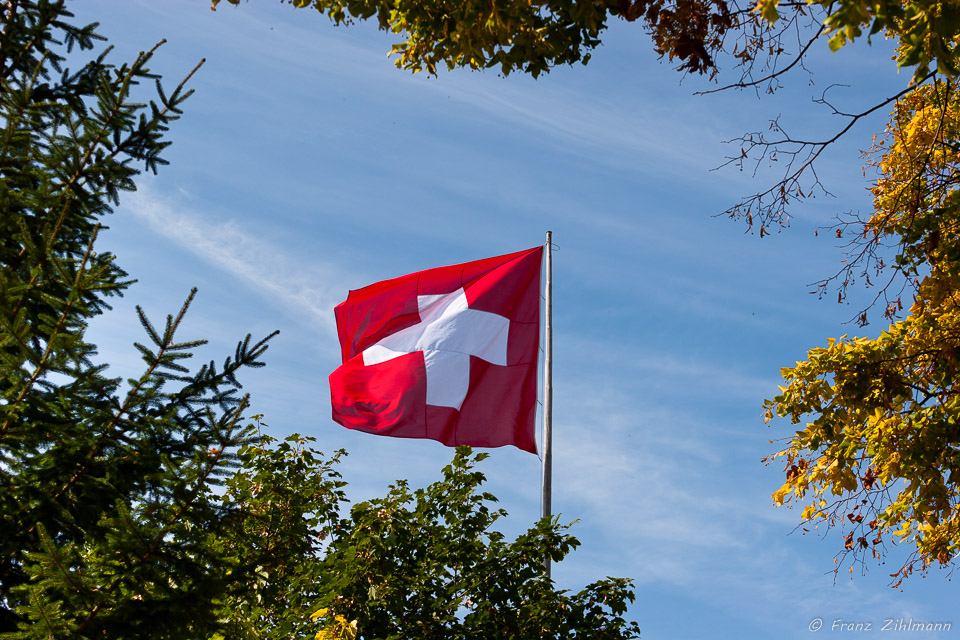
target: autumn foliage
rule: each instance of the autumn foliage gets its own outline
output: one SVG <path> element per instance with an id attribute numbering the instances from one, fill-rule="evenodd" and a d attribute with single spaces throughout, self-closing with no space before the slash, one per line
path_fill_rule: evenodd
<path id="1" fill-rule="evenodd" d="M 894 321 L 877 338 L 831 338 L 826 347 L 809 350 L 808 359 L 782 371 L 787 384 L 767 406 L 767 418 L 786 416 L 796 425 L 813 416 L 777 456 L 786 458 L 786 481 L 773 497 L 777 504 L 792 501 L 805 505 L 803 519 L 838 525 L 845 529 L 845 553 L 880 555 L 887 541 L 909 544 L 915 550 L 895 577 L 936 565 L 950 565 L 960 552 L 960 249 L 957 139 L 960 128 L 958 96 L 952 80 L 922 86 L 898 102 L 885 135 L 878 140 L 870 158 L 880 174 L 873 188 L 875 211 L 861 226 L 862 245 L 873 252 L 892 240 L 895 245 L 891 263 L 878 266 L 901 273 L 913 298 L 905 317 L 896 319 L 904 305 L 899 299 L 889 302 L 885 315 Z"/>

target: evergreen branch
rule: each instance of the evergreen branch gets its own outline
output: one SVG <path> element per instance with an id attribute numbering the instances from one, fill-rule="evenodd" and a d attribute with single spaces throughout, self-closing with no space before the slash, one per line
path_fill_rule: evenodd
<path id="1" fill-rule="evenodd" d="M 64 583 L 68 584 L 75 592 L 80 593 L 82 592 L 81 586 L 69 568 L 64 562 L 58 549 L 42 524 L 38 523 L 37 528 L 37 533 L 44 550 L 42 561 L 55 567 L 62 579 Z"/>
<path id="2" fill-rule="evenodd" d="M 0 43 L 6 43 L 14 20 L 17 15 L 18 7 L 18 0 L 7 0 L 3 18 L 4 22 L 2 32 L 0 32 Z M 6 47 L 0 45 L 0 77 L 5 77 L 6 73 L 6 64 L 7 58 L 6 51 Z"/>
<path id="3" fill-rule="evenodd" d="M 207 458 L 205 470 L 197 480 L 193 489 L 189 494 L 189 498 L 182 504 L 180 508 L 170 519 L 167 526 L 171 526 L 180 519 L 187 507 L 192 504 L 200 493 L 227 450 L 231 446 L 233 434 L 237 427 L 237 423 L 242 419 L 242 411 L 249 406 L 249 393 L 240 402 L 228 424 L 225 428 L 226 433 L 220 437 L 219 447 L 208 449 L 209 457 Z"/>
<path id="4" fill-rule="evenodd" d="M 148 51 L 140 53 L 129 69 L 122 77 L 120 87 L 115 93 L 117 99 L 112 109 L 103 120 L 102 124 L 88 145 L 72 176 L 60 187 L 64 195 L 64 200 L 60 208 L 60 213 L 47 240 L 46 255 L 52 252 L 53 245 L 66 218 L 73 199 L 73 188 L 82 184 L 86 167 L 95 151 L 107 136 L 107 129 L 120 118 L 120 113 L 127 105 L 123 100 L 129 93 L 133 78 L 140 74 L 147 62 L 158 48 L 164 44 L 166 40 L 161 40 Z M 206 59 L 202 59 L 179 84 L 162 110 L 154 111 L 150 120 L 141 122 L 140 133 L 141 137 L 162 127 L 171 117 L 171 113 L 178 114 L 177 104 L 188 98 L 192 91 L 184 92 L 186 84 L 204 63 Z M 101 162 L 114 159 L 128 150 L 129 141 L 134 139 L 134 135 L 130 135 L 125 144 L 114 145 L 114 149 Z M 34 286 L 42 270 L 36 268 L 28 284 L 28 289 Z M 36 80 L 43 63 L 39 63 L 32 81 Z M 18 304 L 22 304 L 25 298 L 21 298 Z M 134 152 L 131 157 L 139 157 Z M 150 158 L 146 158 L 149 165 Z"/>
<path id="5" fill-rule="evenodd" d="M 54 502 L 79 480 L 99 453 L 101 448 L 120 421 L 123 415 L 128 412 L 133 405 L 135 400 L 139 400 L 139 392 L 144 388 L 158 366 L 166 345 L 162 345 L 153 363 L 148 363 L 148 368 L 135 385 L 127 394 L 124 401 L 101 431 L 95 442 L 95 446 L 90 450 L 85 460 L 78 471 L 52 496 Z M 193 288 L 176 319 L 176 325 L 178 326 L 183 317 L 186 310 L 196 293 L 197 289 Z"/>
<path id="6" fill-rule="evenodd" d="M 54 623 L 59 616 L 57 616 L 58 611 L 48 612 L 45 599 L 41 598 L 41 590 L 37 587 L 31 587 L 29 590 L 29 597 L 32 603 L 33 611 L 39 614 L 38 616 L 49 634 L 48 637 L 53 638 L 58 628 Z"/>
<path id="7" fill-rule="evenodd" d="M 53 332 L 48 338 L 46 347 L 30 378 L 23 387 L 17 397 L 11 404 L 11 409 L 16 408 L 25 398 L 27 394 L 40 377 L 45 374 L 47 361 L 53 353 L 56 342 L 55 338 L 63 328 L 68 318 L 71 314 L 76 296 L 70 296 L 60 314 Z M 100 224 L 93 231 L 87 245 L 87 249 L 80 263 L 73 285 L 73 292 L 77 288 L 91 255 L 95 241 L 100 229 Z M 4 436 L 12 424 L 9 415 L 0 428 L 0 439 Z"/>
<path id="8" fill-rule="evenodd" d="M 25 43 L 23 47 L 23 53 L 25 54 L 33 49 L 41 39 L 41 35 L 45 34 L 46 28 L 53 23 L 53 17 L 57 12 L 49 14 L 51 18 L 49 22 L 39 29 L 35 28 L 34 33 L 30 40 Z M 16 17 L 16 0 L 9 0 L 8 8 L 12 8 L 14 11 L 8 11 L 5 16 L 11 20 L 4 25 L 4 35 L 7 35 L 7 28 L 14 23 L 12 19 Z M 59 9 L 62 10 L 65 0 L 60 0 Z M 5 72 L 5 63 L 7 59 L 5 53 L 2 59 L 4 63 L 3 69 Z M 44 50 L 43 55 L 46 56 L 48 52 Z"/>
<path id="9" fill-rule="evenodd" d="M 169 516 L 166 523 L 153 537 L 153 542 L 135 562 L 127 565 L 128 571 L 151 560 L 158 553 L 160 546 L 172 529 L 174 525 L 180 522 L 186 512 L 194 503 L 201 494 L 214 470 L 219 464 L 222 456 L 229 446 L 234 432 L 242 415 L 242 410 L 249 404 L 249 395 L 244 397 L 221 436 L 220 447 L 208 450 L 209 455 L 205 462 L 203 471 L 196 479 L 193 487 L 180 502 L 175 512 Z M 99 602 L 77 628 L 78 633 L 84 631 L 95 618 L 100 610 Z M 114 593 L 123 583 L 125 576 L 117 575 L 110 585 L 101 590 L 108 595 Z M 141 537 L 142 542 L 147 546 L 147 541 Z"/>
<path id="10" fill-rule="evenodd" d="M 197 291 L 195 287 L 191 291 L 176 317 L 169 320 L 170 325 L 169 330 L 165 331 L 164 342 L 145 372 L 126 396 L 124 402 L 113 414 L 110 421 L 104 426 L 81 466 L 65 484 L 53 494 L 51 500 L 55 502 L 85 474 L 125 413 L 129 412 L 135 400 L 141 400 L 140 392 L 150 380 L 155 378 L 157 369 L 161 364 L 170 345 L 167 341 L 172 342 L 174 335 Z M 252 359 L 257 357 L 267 349 L 267 341 L 279 332 L 275 331 L 248 350 L 249 336 L 242 344 L 245 348 L 237 347 L 241 359 L 230 364 L 228 360 L 229 370 L 207 381 L 206 386 L 217 386 L 216 378 L 232 378 L 236 369 L 243 366 L 254 366 L 261 364 Z M 242 415 L 242 410 L 248 405 L 249 395 L 236 401 L 231 424 L 231 430 Z M 180 393 L 169 397 L 174 406 L 185 406 L 191 399 L 185 396 L 184 391 L 189 390 L 195 394 L 198 389 L 188 386 Z M 214 400 L 223 407 L 230 399 L 222 394 Z M 227 448 L 229 444 L 224 444 L 217 458 L 223 455 L 222 450 Z M 32 526 L 29 532 L 33 532 Z"/>
<path id="11" fill-rule="evenodd" d="M 158 346 L 163 346 L 163 341 L 146 315 L 144 310 L 139 304 L 135 308 L 137 315 L 143 329 L 154 344 Z M 146 347 L 136 344 L 135 346 L 143 353 L 150 353 Z M 191 293 L 191 297 L 196 290 L 194 289 Z"/>
<path id="12" fill-rule="evenodd" d="M 18 105 L 19 111 L 15 113 L 12 117 L 7 118 L 7 134 L 4 138 L 3 144 L 0 148 L 0 157 L 6 157 L 9 147 L 12 142 L 13 134 L 15 130 L 15 124 L 23 118 L 29 103 L 29 97 L 33 92 L 37 79 L 40 75 L 47 54 L 45 53 L 43 58 L 37 63 L 33 74 L 30 78 L 28 83 L 23 87 L 21 99 Z M 6 94 L 9 90 L 5 83 L 2 89 Z"/>

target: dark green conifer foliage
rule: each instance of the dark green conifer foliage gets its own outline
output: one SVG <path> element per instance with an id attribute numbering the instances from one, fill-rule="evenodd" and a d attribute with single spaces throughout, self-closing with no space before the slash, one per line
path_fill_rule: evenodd
<path id="1" fill-rule="evenodd" d="M 204 637 L 220 623 L 213 613 L 228 592 L 242 595 L 246 568 L 226 545 L 211 543 L 231 521 L 231 505 L 214 492 L 214 486 L 235 469 L 236 448 L 252 439 L 236 374 L 242 367 L 260 367 L 267 340 L 244 339 L 220 367 L 211 362 L 192 374 L 183 363 L 202 340 L 182 340 L 177 333 L 195 292 L 191 292 L 181 310 L 157 327 L 138 309 L 147 340 L 136 346 L 145 362 L 143 375 L 125 382 L 110 377 L 85 335 L 88 322 L 108 308 L 108 297 L 121 294 L 131 282 L 110 253 L 98 250 L 96 241 L 101 222 L 142 169 L 154 171 L 164 163 L 165 135 L 190 93 L 182 83 L 167 95 L 147 67 L 157 47 L 118 67 L 108 62 L 109 48 L 90 59 L 95 46 L 103 47 L 95 25 L 74 26 L 64 0 L 10 0 L 0 5 L 0 431 L 0 632 L 11 638 L 100 637 Z"/>

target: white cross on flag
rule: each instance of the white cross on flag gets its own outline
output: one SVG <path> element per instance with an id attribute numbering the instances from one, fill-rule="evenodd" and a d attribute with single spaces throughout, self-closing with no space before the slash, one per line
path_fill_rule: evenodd
<path id="1" fill-rule="evenodd" d="M 334 419 L 347 428 L 396 437 L 435 439 L 449 446 L 463 445 L 490 447 L 512 445 L 535 454 L 535 417 L 537 398 L 537 360 L 539 343 L 540 271 L 543 247 L 473 262 L 422 271 L 372 285 L 352 292 L 335 310 L 344 363 L 329 376 Z"/>

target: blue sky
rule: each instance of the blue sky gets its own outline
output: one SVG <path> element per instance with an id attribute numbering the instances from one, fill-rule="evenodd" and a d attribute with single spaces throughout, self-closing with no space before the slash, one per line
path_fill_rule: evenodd
<path id="1" fill-rule="evenodd" d="M 100 20 L 120 62 L 166 37 L 153 67 L 171 88 L 201 57 L 208 60 L 190 84 L 196 91 L 171 133 L 170 166 L 140 180 L 138 193 L 125 196 L 102 241 L 139 282 L 93 329 L 104 359 L 118 376 L 138 371 L 133 341 L 142 339 L 132 308 L 139 303 L 157 320 L 176 310 L 193 285 L 200 289 L 182 336 L 212 339 L 198 357 L 222 359 L 247 332 L 260 336 L 280 328 L 263 368 L 242 378 L 275 436 L 298 432 L 315 436 L 322 450 L 348 449 L 343 470 L 355 500 L 379 496 L 396 477 L 421 485 L 436 479 L 453 452 L 432 441 L 393 440 L 347 431 L 330 421 L 327 376 L 340 362 L 332 309 L 352 288 L 417 270 L 511 252 L 541 244 L 547 229 L 554 231 L 555 403 L 554 506 L 584 545 L 553 570 L 559 585 L 574 589 L 605 575 L 634 577 L 638 602 L 630 609 L 646 639 L 832 636 L 833 621 L 872 622 L 875 634 L 887 618 L 953 623 L 953 632 L 916 634 L 925 638 L 960 636 L 957 586 L 941 573 L 909 580 L 900 591 L 886 587 L 901 555 L 852 578 L 829 574 L 841 537 L 792 534 L 799 512 L 773 508 L 770 497 L 783 474 L 759 462 L 790 429 L 763 425 L 761 401 L 775 393 L 780 371 L 832 336 L 881 330 L 845 324 L 858 308 L 812 297 L 809 284 L 836 271 L 842 258 L 834 240 L 813 231 L 840 212 L 870 208 L 858 154 L 885 118 L 870 119 L 824 158 L 819 173 L 835 198 L 820 197 L 796 209 L 790 228 L 763 240 L 718 213 L 768 182 L 732 168 L 712 172 L 734 149 L 721 143 L 780 116 L 802 133 L 832 130 L 840 122 L 809 102 L 831 83 L 847 84 L 830 93 L 849 110 L 905 85 L 882 49 L 860 46 L 813 57 L 814 85 L 803 74 L 776 97 L 732 92 L 695 98 L 707 85 L 657 62 L 648 39 L 636 25 L 615 24 L 589 66 L 559 69 L 540 79 L 461 71 L 430 77 L 397 71 L 385 55 L 394 39 L 367 24 L 335 29 L 323 16 L 267 1 L 211 10 L 203 1 L 88 0 L 75 6 L 82 19 Z M 505 447 L 483 464 L 491 489 L 511 513 L 503 526 L 509 533 L 525 529 L 539 514 L 539 459 Z M 825 629 L 812 634 L 807 625 L 820 616 Z"/>

